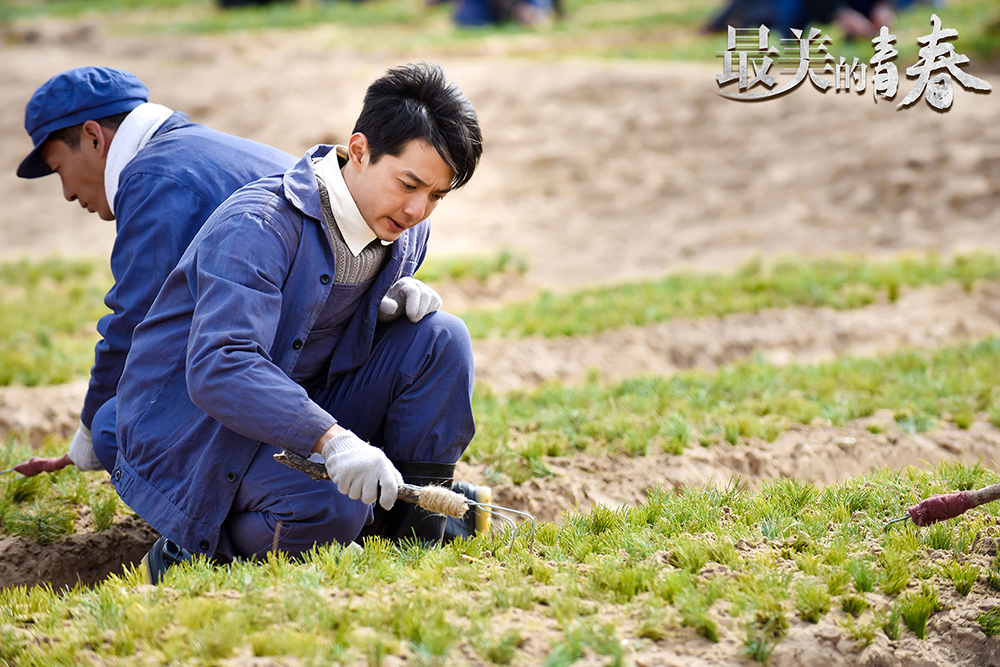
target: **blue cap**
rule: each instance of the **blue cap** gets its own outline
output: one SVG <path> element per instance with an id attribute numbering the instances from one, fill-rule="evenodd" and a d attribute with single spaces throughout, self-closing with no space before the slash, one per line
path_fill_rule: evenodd
<path id="1" fill-rule="evenodd" d="M 134 74 L 120 69 L 100 67 L 82 67 L 60 73 L 38 88 L 27 105 L 25 113 L 25 127 L 34 144 L 34 148 L 19 165 L 17 175 L 22 178 L 36 178 L 53 173 L 41 156 L 41 146 L 52 132 L 90 120 L 94 120 L 129 111 L 148 101 L 148 89 Z"/>

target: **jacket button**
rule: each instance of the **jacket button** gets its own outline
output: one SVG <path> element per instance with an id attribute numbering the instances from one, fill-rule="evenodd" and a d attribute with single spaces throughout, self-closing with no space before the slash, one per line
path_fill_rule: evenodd
<path id="1" fill-rule="evenodd" d="M 199 543 L 199 548 L 203 551 L 207 551 L 209 547 L 209 543 L 205 540 L 201 540 Z"/>
<path id="2" fill-rule="evenodd" d="M 228 472 L 226 475 L 226 479 L 231 483 L 236 481 L 237 480 L 237 476 L 235 472 Z"/>
<path id="3" fill-rule="evenodd" d="M 292 345 L 293 349 L 298 350 L 302 348 L 303 344 L 302 340 L 298 339 L 294 341 Z"/>
<path id="4" fill-rule="evenodd" d="M 115 479 L 116 481 L 120 480 L 121 476 L 121 471 L 119 470 L 118 469 L 115 473 Z"/>
<path id="5" fill-rule="evenodd" d="M 326 285 L 330 283 L 331 279 L 330 275 L 326 274 L 322 274 L 320 278 L 320 282 L 324 285 Z"/>

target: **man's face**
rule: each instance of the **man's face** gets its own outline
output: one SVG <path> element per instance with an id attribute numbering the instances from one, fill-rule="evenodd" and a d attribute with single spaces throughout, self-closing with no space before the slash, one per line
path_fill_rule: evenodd
<path id="1" fill-rule="evenodd" d="M 416 225 L 428 218 L 442 198 L 450 191 L 454 173 L 430 144 L 422 140 L 411 141 L 399 156 L 383 155 L 375 164 L 371 164 L 364 135 L 355 134 L 348 149 L 352 159 L 345 168 L 345 179 L 363 217 L 378 238 L 385 241 L 394 241 L 407 229 Z M 360 145 L 356 144 L 356 137 L 361 137 Z"/>
<path id="2" fill-rule="evenodd" d="M 67 201 L 78 201 L 82 207 L 93 213 L 97 213 L 101 219 L 109 221 L 116 219 L 110 209 L 105 191 L 104 178 L 105 161 L 102 157 L 102 152 L 95 149 L 93 139 L 88 137 L 85 133 L 77 150 L 73 150 L 69 145 L 60 140 L 47 140 L 42 148 L 42 156 L 47 165 L 58 174 L 62 182 L 63 194 Z"/>

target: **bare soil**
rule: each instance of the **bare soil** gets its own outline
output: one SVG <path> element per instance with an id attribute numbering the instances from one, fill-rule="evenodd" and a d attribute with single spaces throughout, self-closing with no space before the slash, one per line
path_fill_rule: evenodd
<path id="1" fill-rule="evenodd" d="M 212 37 L 128 38 L 106 34 L 98 23 L 39 22 L 0 28 L 0 198 L 0 258 L 56 254 L 107 257 L 114 239 L 114 226 L 61 201 L 58 179 L 18 180 L 13 171 L 31 145 L 21 126 L 25 101 L 41 82 L 61 70 L 89 63 L 129 68 L 148 84 L 154 101 L 189 113 L 194 120 L 301 154 L 312 144 L 346 140 L 367 83 L 393 63 L 422 58 L 440 61 L 478 108 L 487 142 L 483 163 L 469 187 L 450 195 L 435 215 L 431 255 L 488 254 L 507 247 L 531 259 L 528 275 L 483 286 L 442 286 L 446 307 L 455 310 L 489 306 L 535 293 L 654 276 L 685 268 L 730 270 L 753 255 L 855 253 L 878 257 L 906 250 L 950 252 L 1000 248 L 1000 97 L 957 90 L 952 111 L 938 114 L 921 102 L 907 110 L 851 93 L 823 93 L 805 86 L 777 100 L 750 105 L 715 95 L 715 68 L 697 64 L 528 60 L 510 56 L 493 40 L 455 54 L 348 51 L 337 44 L 342 27 Z M 711 368 L 758 352 L 779 363 L 883 352 L 907 346 L 928 347 L 997 335 L 1000 324 L 1000 286 L 986 284 L 965 292 L 957 284 L 904 291 L 899 300 L 849 312 L 801 308 L 664 324 L 572 339 L 476 342 L 477 380 L 503 391 L 554 379 L 576 383 L 592 368 L 608 381 L 640 373 L 668 374 L 688 368 Z M 900 432 L 886 413 L 839 428 L 818 424 L 793 428 L 771 443 L 756 440 L 689 450 L 683 454 L 548 460 L 555 476 L 495 488 L 495 500 L 549 521 L 593 506 L 641 503 L 650 489 L 725 484 L 736 474 L 752 485 L 781 475 L 830 484 L 883 467 L 930 466 L 948 458 L 997 466 L 1000 432 L 981 419 L 965 432 L 949 425 L 913 437 Z M 812 625 L 797 621 L 770 664 L 891 665 L 1000 664 L 1000 641 L 982 636 L 974 617 L 999 603 L 980 582 L 970 597 L 944 600 L 946 609 L 932 617 L 927 641 L 879 639 L 860 653 L 831 620 Z M 95 582 L 142 555 L 156 535 L 140 521 L 128 518 L 104 533 L 81 533 L 43 548 L 19 538 L 0 538 L 0 586 L 48 581 L 58 586 Z M 57 387 L 0 389 L 0 432 L 23 431 L 37 444 L 47 433 L 67 437 L 75 430 L 84 384 Z M 628 649 L 635 665 L 712 665 L 748 663 L 737 656 L 742 631 L 719 609 L 724 639 L 716 646 L 689 632 Z M 540 663 L 554 629 L 537 618 L 538 631 L 521 650 L 537 650 Z M 482 468 L 462 464 L 460 476 L 482 482 Z M 865 429 L 872 420 L 884 424 L 880 435 Z M 997 71 L 976 73 L 998 86 Z"/>

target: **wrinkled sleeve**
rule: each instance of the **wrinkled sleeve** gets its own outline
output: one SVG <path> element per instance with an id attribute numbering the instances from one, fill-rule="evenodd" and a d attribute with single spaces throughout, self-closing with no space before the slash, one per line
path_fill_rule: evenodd
<path id="1" fill-rule="evenodd" d="M 245 212 L 216 226 L 200 242 L 196 252 L 196 301 L 189 338 L 186 380 L 192 402 L 226 427 L 246 437 L 278 446 L 308 456 L 312 446 L 336 420 L 310 399 L 304 390 L 274 363 L 270 354 L 281 326 L 293 326 L 282 321 L 282 287 L 290 269 L 297 243 L 291 230 Z M 306 319 L 307 313 L 293 313 L 290 320 Z"/>
<path id="2" fill-rule="evenodd" d="M 194 234 L 211 211 L 205 211 L 206 202 L 196 193 L 167 177 L 137 173 L 122 184 L 116 197 L 118 230 L 111 257 L 111 267 L 115 283 L 104 299 L 111 312 L 98 322 L 98 331 L 102 338 L 95 347 L 95 358 L 80 420 L 89 428 L 97 409 L 116 393 L 132 340 L 133 330 L 144 318 L 168 275 L 177 263 Z"/>

